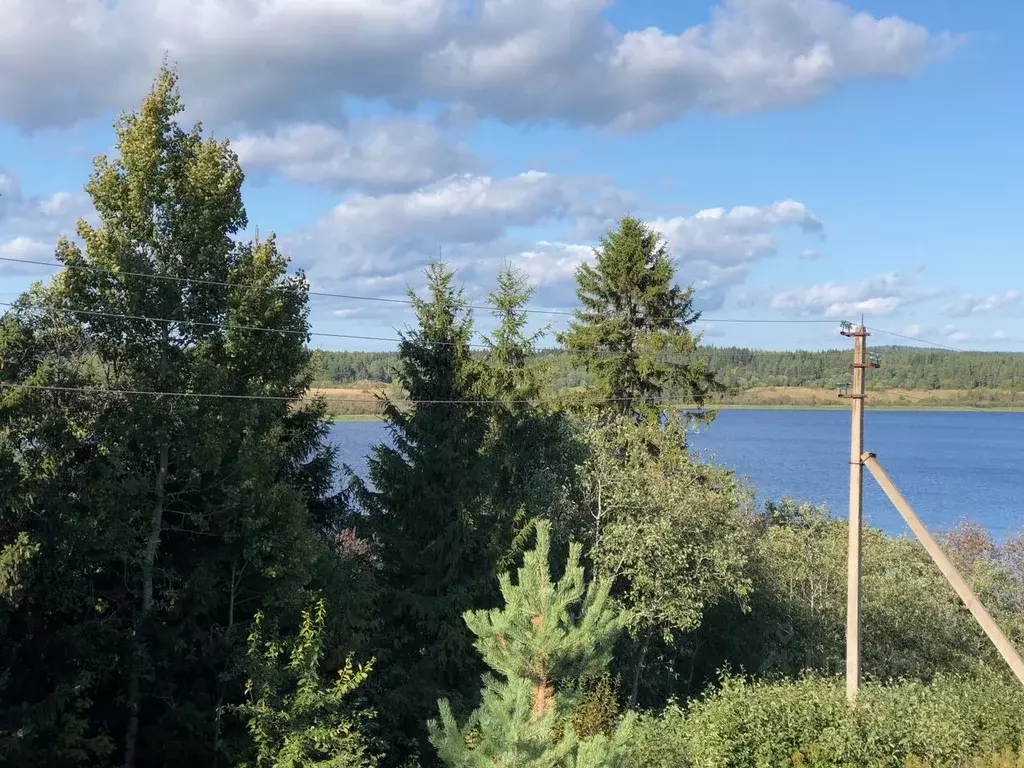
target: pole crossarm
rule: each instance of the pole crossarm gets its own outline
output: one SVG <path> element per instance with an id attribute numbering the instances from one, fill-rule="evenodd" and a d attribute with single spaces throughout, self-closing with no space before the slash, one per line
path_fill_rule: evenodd
<path id="1" fill-rule="evenodd" d="M 864 453 L 861 458 L 863 463 L 904 519 L 930 556 L 972 614 L 1020 682 L 1024 685 L 1024 660 L 961 575 L 953 563 L 924 526 L 912 508 L 873 453 Z"/>

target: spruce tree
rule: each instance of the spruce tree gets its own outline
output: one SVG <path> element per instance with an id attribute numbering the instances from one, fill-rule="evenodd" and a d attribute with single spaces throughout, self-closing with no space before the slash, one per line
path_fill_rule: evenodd
<path id="1" fill-rule="evenodd" d="M 483 382 L 486 398 L 496 401 L 490 411 L 490 426 L 484 450 L 491 479 L 488 497 L 499 523 L 495 528 L 495 548 L 503 555 L 502 564 L 510 564 L 528 539 L 535 516 L 556 519 L 572 505 L 567 503 L 576 480 L 576 468 L 583 460 L 583 446 L 576 429 L 565 411 L 553 408 L 543 401 L 538 367 L 531 364 L 536 352 L 536 345 L 547 329 L 529 333 L 527 306 L 534 292 L 521 273 L 507 266 L 499 273 L 497 288 L 488 297 L 499 325 L 483 340 L 488 349 L 484 357 Z"/>
<path id="2" fill-rule="evenodd" d="M 420 737 L 411 744 L 392 744 L 392 759 L 425 744 L 425 722 L 437 698 L 448 695 L 461 704 L 476 695 L 471 683 L 479 669 L 472 653 L 472 639 L 459 617 L 468 609 L 489 604 L 496 556 L 491 548 L 492 522 L 486 518 L 488 506 L 478 503 L 487 482 L 481 452 L 488 426 L 487 404 L 475 402 L 481 399 L 480 368 L 471 356 L 472 316 L 450 270 L 436 262 L 427 269 L 428 298 L 422 299 L 410 291 L 419 326 L 402 334 L 396 378 L 407 393 L 408 405 L 383 398 L 384 417 L 392 440 L 374 447 L 368 462 L 369 483 L 351 474 L 351 492 L 360 512 L 355 521 L 377 545 L 382 585 L 379 606 L 378 673 L 372 683 L 380 696 L 376 707 L 391 738 L 404 734 Z"/>
<path id="3" fill-rule="evenodd" d="M 439 701 L 440 720 L 429 723 L 430 738 L 444 764 L 457 768 L 542 768 L 608 768 L 624 764 L 633 723 L 631 714 L 609 732 L 578 738 L 571 723 L 579 701 L 577 680 L 602 674 L 611 660 L 613 646 L 624 622 L 610 604 L 608 585 L 597 581 L 585 586 L 580 545 L 572 544 L 563 578 L 553 581 L 549 568 L 550 526 L 546 521 L 538 523 L 536 548 L 526 553 L 515 584 L 507 572 L 499 580 L 504 608 L 466 612 L 465 621 L 477 639 L 475 646 L 493 673 L 485 676 L 481 704 L 461 727 L 446 700 Z"/>
<path id="4" fill-rule="evenodd" d="M 618 228 L 605 235 L 595 253 L 595 264 L 582 263 L 576 271 L 578 298 L 582 305 L 570 326 L 558 339 L 596 380 L 585 396 L 590 401 L 602 401 L 595 407 L 602 423 L 623 416 L 636 422 L 657 423 L 663 411 L 659 404 L 667 394 L 702 407 L 709 395 L 722 388 L 703 361 L 695 357 L 699 341 L 690 328 L 701 316 L 694 308 L 694 289 L 675 285 L 675 268 L 665 243 L 654 229 L 635 217 L 627 216 L 620 221 Z"/>

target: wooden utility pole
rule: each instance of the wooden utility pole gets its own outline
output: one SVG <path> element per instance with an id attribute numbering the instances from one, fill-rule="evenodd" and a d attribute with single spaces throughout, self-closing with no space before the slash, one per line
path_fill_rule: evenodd
<path id="1" fill-rule="evenodd" d="M 910 505 L 872 453 L 864 453 L 862 460 L 901 515 L 987 635 L 1020 682 L 1024 684 L 1024 661 L 1012 644 L 974 593 L 945 553 L 923 525 Z"/>
<path id="2" fill-rule="evenodd" d="M 863 472 L 863 436 L 865 388 L 865 370 L 877 365 L 867 359 L 866 340 L 868 333 L 862 322 L 859 327 L 843 324 L 842 335 L 853 338 L 855 343 L 853 363 L 851 367 L 852 391 L 839 395 L 852 400 L 849 503 L 847 610 L 846 645 L 846 689 L 848 701 L 852 704 L 856 702 L 859 692 L 861 680 L 861 555 Z"/>

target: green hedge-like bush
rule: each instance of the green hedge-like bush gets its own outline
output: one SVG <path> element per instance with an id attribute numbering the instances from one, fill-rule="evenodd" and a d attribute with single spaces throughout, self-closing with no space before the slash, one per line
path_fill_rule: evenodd
<path id="1" fill-rule="evenodd" d="M 719 689 L 685 707 L 672 706 L 660 715 L 643 717 L 638 732 L 632 768 L 772 768 L 799 765 L 817 768 L 950 768 L 971 767 L 1006 768 L 1024 766 L 1024 687 L 990 672 L 980 672 L 976 678 L 941 677 L 928 684 L 914 682 L 865 685 L 856 712 L 847 707 L 842 680 L 814 678 L 772 683 L 726 678 Z"/>

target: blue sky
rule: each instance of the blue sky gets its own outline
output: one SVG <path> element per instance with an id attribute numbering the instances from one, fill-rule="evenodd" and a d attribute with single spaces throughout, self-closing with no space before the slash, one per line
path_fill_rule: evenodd
<path id="1" fill-rule="evenodd" d="M 111 150 L 115 114 L 138 105 L 166 49 L 179 68 L 187 120 L 201 118 L 209 131 L 232 140 L 248 174 L 245 193 L 251 223 L 274 233 L 320 291 L 391 298 L 420 283 L 422 268 L 439 250 L 458 269 L 471 298 L 482 302 L 500 265 L 510 261 L 537 285 L 536 308 L 566 310 L 574 305 L 572 272 L 601 233 L 628 211 L 661 229 L 678 263 L 680 282 L 694 282 L 705 311 L 707 342 L 775 348 L 839 347 L 838 320 L 866 317 L 868 325 L 961 348 L 1024 350 L 1024 264 L 1011 222 L 1023 205 L 1023 55 L 1012 34 L 1024 23 L 1021 3 L 950 0 L 839 3 L 832 0 L 724 0 L 716 5 L 655 0 L 171 0 L 50 0 L 46 3 L 0 2 L 0 233 L 0 256 L 50 261 L 57 236 L 91 211 L 82 191 L 94 155 Z M 390 303 L 314 299 L 313 331 L 391 337 L 410 317 Z M 9 301 L 48 270 L 0 260 L 0 301 Z M 388 348 L 388 344 L 321 338 L 314 342 L 334 348 Z M 829 321 L 820 323 L 729 323 L 765 319 Z M 537 314 L 538 323 L 564 324 L 563 316 Z"/>

